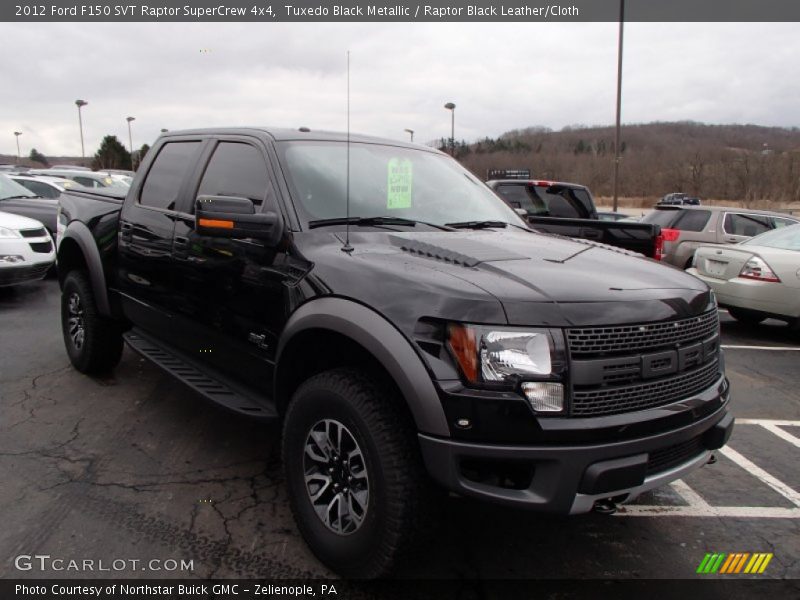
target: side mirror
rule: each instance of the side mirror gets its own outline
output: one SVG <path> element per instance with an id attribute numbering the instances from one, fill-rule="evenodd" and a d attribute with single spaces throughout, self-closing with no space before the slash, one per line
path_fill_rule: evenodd
<path id="1" fill-rule="evenodd" d="M 250 199 L 241 197 L 202 195 L 197 197 L 195 205 L 195 228 L 198 234 L 206 236 L 232 238 L 252 238 L 273 240 L 278 237 L 279 218 L 277 213 L 270 211 L 262 213 L 256 213 L 254 204 Z"/>
<path id="2" fill-rule="evenodd" d="M 527 219 L 528 215 L 528 213 L 526 209 L 522 208 L 514 208 L 514 212 L 520 216 L 526 219 Z"/>

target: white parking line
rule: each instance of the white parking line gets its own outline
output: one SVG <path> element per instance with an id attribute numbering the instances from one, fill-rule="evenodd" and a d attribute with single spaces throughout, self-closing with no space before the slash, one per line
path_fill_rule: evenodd
<path id="1" fill-rule="evenodd" d="M 800 494 L 790 487 L 730 447 L 723 447 L 719 452 L 794 504 L 796 508 L 737 506 L 713 506 L 709 504 L 683 480 L 676 480 L 670 484 L 674 491 L 686 502 L 687 506 L 631 505 L 622 505 L 615 516 L 665 516 L 698 517 L 759 518 L 800 519 Z M 737 425 L 758 425 L 785 441 L 800 448 L 800 439 L 779 428 L 783 426 L 800 426 L 800 421 L 763 419 L 736 419 Z"/>
<path id="2" fill-rule="evenodd" d="M 759 350 L 770 351 L 800 351 L 800 347 L 776 346 L 760 346 L 738 345 L 727 345 L 723 344 L 720 348 L 727 349 Z"/>
<path id="3" fill-rule="evenodd" d="M 760 425 L 764 426 L 768 425 L 781 426 L 791 426 L 800 427 L 800 420 L 791 420 L 769 419 L 758 419 L 736 418 L 736 425 Z"/>
<path id="4" fill-rule="evenodd" d="M 800 439 L 789 433 L 781 429 L 775 424 L 763 424 L 762 422 L 761 426 L 782 439 L 783 439 L 796 447 L 800 448 Z"/>
<path id="5" fill-rule="evenodd" d="M 751 474 L 780 494 L 786 498 L 796 506 L 800 507 L 800 495 L 787 485 L 756 465 L 736 451 L 727 446 L 717 450 L 722 454 L 746 470 Z"/>
<path id="6" fill-rule="evenodd" d="M 704 507 L 692 506 L 625 505 L 624 505 L 613 516 L 636 517 L 652 517 L 656 516 L 677 517 L 707 517 L 742 518 L 754 519 L 759 518 L 800 519 L 800 508 L 762 507 L 716 507 L 708 505 Z"/>

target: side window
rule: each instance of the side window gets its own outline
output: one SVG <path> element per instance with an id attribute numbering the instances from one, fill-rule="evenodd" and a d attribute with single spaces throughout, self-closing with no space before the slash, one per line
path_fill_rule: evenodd
<path id="1" fill-rule="evenodd" d="M 579 198 L 575 191 L 568 187 L 555 185 L 550 187 L 538 186 L 532 188 L 533 193 L 539 197 L 546 208 L 547 215 L 552 217 L 563 218 L 589 218 L 589 213 L 584 203 L 589 202 L 589 197 L 584 193 L 582 198 Z"/>
<path id="2" fill-rule="evenodd" d="M 162 147 L 148 173 L 144 182 L 139 198 L 139 203 L 145 206 L 174 211 L 181 186 L 187 173 L 193 164 L 201 144 L 198 140 L 192 142 L 169 142 Z"/>
<path id="3" fill-rule="evenodd" d="M 798 223 L 798 221 L 787 218 L 777 217 L 773 217 L 773 227 L 776 229 L 784 227 L 793 225 Z"/>
<path id="4" fill-rule="evenodd" d="M 48 185 L 38 181 L 24 180 L 14 180 L 23 185 L 35 194 L 43 198 L 48 198 L 52 199 L 57 198 L 61 195 L 56 189 Z"/>
<path id="5" fill-rule="evenodd" d="M 246 143 L 234 142 L 221 142 L 216 148 L 202 178 L 197 195 L 233 196 L 247 198 L 253 201 L 256 206 L 260 206 L 265 200 L 269 184 L 267 167 L 262 154 L 257 148 Z"/>
<path id="6" fill-rule="evenodd" d="M 725 232 L 732 235 L 737 235 L 751 237 L 765 232 L 771 229 L 770 218 L 766 216 L 750 214 L 729 213 L 725 215 L 724 226 Z"/>
<path id="7" fill-rule="evenodd" d="M 73 178 L 75 182 L 83 186 L 93 188 L 98 187 L 98 183 L 93 179 L 85 177 L 77 176 Z"/>
<path id="8" fill-rule="evenodd" d="M 700 210 L 684 210 L 682 216 L 676 225 L 676 228 L 683 231 L 700 232 L 704 230 L 710 218 L 710 211 Z"/>
<path id="9" fill-rule="evenodd" d="M 529 215 L 535 215 L 546 212 L 545 205 L 541 199 L 532 195 L 528 186 L 521 184 L 510 184 L 506 185 L 501 185 L 497 187 L 496 191 L 510 207 L 525 209 Z"/>

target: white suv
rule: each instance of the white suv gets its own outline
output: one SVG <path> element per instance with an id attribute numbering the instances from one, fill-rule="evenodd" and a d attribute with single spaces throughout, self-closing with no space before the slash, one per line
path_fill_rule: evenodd
<path id="1" fill-rule="evenodd" d="M 55 251 L 52 239 L 43 225 L 39 221 L 14 214 L 0 212 L 0 286 L 8 286 L 43 279 L 54 263 L 55 259 Z"/>

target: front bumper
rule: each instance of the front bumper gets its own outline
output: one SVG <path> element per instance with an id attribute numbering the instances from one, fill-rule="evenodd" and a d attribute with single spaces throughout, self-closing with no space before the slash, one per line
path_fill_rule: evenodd
<path id="1" fill-rule="evenodd" d="M 619 442 L 577 445 L 500 445 L 462 442 L 420 434 L 419 438 L 424 461 L 432 478 L 447 489 L 460 494 L 514 507 L 561 514 L 588 512 L 596 500 L 612 498 L 619 502 L 631 500 L 644 491 L 666 484 L 705 464 L 712 450 L 719 448 L 727 442 L 733 428 L 734 418 L 726 411 L 730 392 L 726 387 L 721 408 L 689 425 L 669 431 Z M 530 481 L 522 487 L 489 484 L 472 476 L 465 466 L 476 463 L 531 474 Z"/>
<path id="2" fill-rule="evenodd" d="M 47 262 L 43 262 L 31 265 L 17 266 L 6 266 L 0 267 L 0 286 L 10 286 L 43 279 L 53 264 L 52 260 Z"/>

